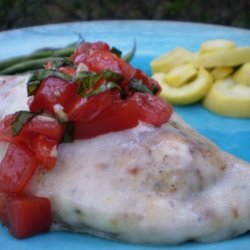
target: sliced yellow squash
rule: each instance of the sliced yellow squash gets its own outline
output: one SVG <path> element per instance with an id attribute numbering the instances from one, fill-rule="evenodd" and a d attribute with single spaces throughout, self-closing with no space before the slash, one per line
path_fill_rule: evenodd
<path id="1" fill-rule="evenodd" d="M 187 63 L 176 67 L 174 68 L 168 73 L 164 76 L 164 81 L 168 84 L 175 87 L 178 87 L 184 84 L 190 79 L 196 76 L 197 72 L 197 68 L 191 63 Z"/>
<path id="2" fill-rule="evenodd" d="M 215 80 L 219 80 L 225 78 L 230 75 L 233 71 L 233 67 L 227 66 L 223 66 L 225 67 L 217 67 L 215 68 L 210 72 L 214 79 Z"/>
<path id="3" fill-rule="evenodd" d="M 236 46 L 235 42 L 231 41 L 232 40 L 218 39 L 213 39 L 215 40 L 210 40 L 206 41 L 201 44 L 200 53 L 205 53 L 218 50 L 227 49 L 235 48 Z"/>
<path id="4" fill-rule="evenodd" d="M 201 66 L 207 68 L 211 68 L 225 66 L 235 66 L 250 62 L 250 47 L 238 47 L 240 48 L 235 48 L 219 50 L 212 51 L 208 53 L 200 54 L 195 57 L 194 62 L 196 66 Z"/>
<path id="5" fill-rule="evenodd" d="M 203 102 L 204 107 L 205 107 L 211 111 L 223 116 L 243 118 L 250 117 L 250 87 L 246 85 L 239 84 L 234 81 L 232 77 L 227 78 L 222 80 L 217 81 L 212 87 L 204 99 Z"/>
<path id="6" fill-rule="evenodd" d="M 208 91 L 212 84 L 212 78 L 208 71 L 203 68 L 199 68 L 197 76 L 194 80 L 182 86 L 178 87 L 174 87 L 167 84 L 164 80 L 164 73 L 156 73 L 151 77 L 158 81 L 162 88 L 161 97 L 165 99 L 174 104 L 183 105 L 194 103 L 198 101 L 203 98 Z"/>
<path id="7" fill-rule="evenodd" d="M 242 65 L 240 69 L 237 70 L 233 77 L 233 78 L 237 83 L 250 86 L 250 63 L 245 63 L 247 64 Z"/>
<path id="8" fill-rule="evenodd" d="M 186 63 L 192 61 L 194 55 L 195 54 L 183 48 L 175 48 L 175 49 L 159 57 L 154 59 L 150 64 L 152 73 L 163 72 L 168 72 L 173 68 L 184 63 Z"/>

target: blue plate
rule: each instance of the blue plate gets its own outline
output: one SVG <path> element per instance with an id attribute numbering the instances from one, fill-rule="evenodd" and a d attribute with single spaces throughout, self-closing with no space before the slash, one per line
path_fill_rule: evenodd
<path id="1" fill-rule="evenodd" d="M 40 26 L 4 32 L 0 32 L 0 39 L 1 49 L 0 60 L 13 56 L 21 55 L 29 53 L 38 48 L 52 46 L 57 47 L 66 45 L 77 40 L 80 33 L 86 41 L 95 41 L 100 40 L 105 41 L 125 52 L 129 51 L 133 45 L 134 39 L 137 41 L 137 47 L 136 56 L 131 63 L 136 67 L 140 68 L 150 74 L 149 64 L 152 59 L 176 47 L 184 47 L 193 51 L 197 51 L 200 45 L 204 40 L 222 38 L 234 40 L 240 46 L 249 45 L 250 37 L 250 31 L 242 29 L 211 25 L 193 23 L 150 21 L 97 21 L 92 22 L 87 22 L 69 23 L 54 25 Z M 143 250 L 162 249 L 167 250 L 171 249 L 186 250 L 225 250 L 246 249 L 250 249 L 250 241 L 249 234 L 235 239 L 217 243 L 209 244 L 189 243 L 178 246 L 155 246 L 137 245 L 114 242 L 90 236 L 60 232 L 43 234 L 24 240 L 19 240 L 15 239 L 8 233 L 6 229 L 0 226 L 0 249 L 17 249 L 21 250 L 48 249 L 57 249 L 63 250 L 67 249 L 96 250 L 108 249 L 119 250 Z M 186 107 L 175 107 L 175 109 L 184 119 L 201 133 L 209 138 L 224 150 L 240 158 L 250 162 L 250 119 L 231 119 L 218 116 L 206 110 L 199 104 Z"/>

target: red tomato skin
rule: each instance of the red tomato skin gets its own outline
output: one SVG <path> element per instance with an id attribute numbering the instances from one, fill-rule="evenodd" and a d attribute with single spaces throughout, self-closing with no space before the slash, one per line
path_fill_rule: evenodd
<path id="1" fill-rule="evenodd" d="M 152 89 L 153 91 L 155 87 L 156 88 L 159 90 L 154 94 L 157 96 L 159 96 L 161 92 L 162 89 L 159 83 L 155 80 L 151 78 L 149 78 L 149 83 L 151 91 Z"/>
<path id="2" fill-rule="evenodd" d="M 58 144 L 56 140 L 50 139 L 46 137 L 43 135 L 38 135 L 32 139 L 32 150 L 35 154 L 36 157 L 41 165 L 45 168 L 49 170 L 53 168 L 55 168 L 54 167 L 56 163 L 56 155 L 54 156 L 52 155 L 52 151 L 55 150 L 57 150 L 57 146 Z"/>
<path id="3" fill-rule="evenodd" d="M 7 117 L 6 115 L 2 121 L 0 121 L 0 141 L 9 142 L 13 141 L 12 140 L 12 133 L 11 124 L 13 121 L 15 116 L 13 115 L 7 115 Z"/>
<path id="4" fill-rule="evenodd" d="M 36 116 L 30 121 L 26 124 L 23 130 L 23 132 L 30 133 L 30 132 L 43 135 L 56 140 L 59 142 L 61 139 L 65 129 L 65 125 L 63 124 L 58 123 L 58 122 L 56 119 L 52 118 L 45 118 L 41 116 Z"/>
<path id="5" fill-rule="evenodd" d="M 36 169 L 37 161 L 34 155 L 26 146 L 22 145 L 18 145 L 10 144 L 4 157 L 0 164 L 0 192 L 15 193 L 13 194 L 20 193 L 24 187 L 31 178 Z"/>
<path id="6" fill-rule="evenodd" d="M 31 151 L 33 151 L 33 147 L 31 147 L 31 145 L 34 139 L 37 135 L 41 135 L 49 140 L 54 140 L 57 144 L 60 142 L 65 130 L 66 125 L 62 124 L 59 124 L 56 119 L 49 118 L 45 118 L 41 116 L 38 116 L 29 121 L 23 128 L 19 135 L 15 137 L 12 136 L 11 122 L 14 120 L 15 114 L 6 116 L 4 120 L 0 122 L 0 141 L 4 141 L 5 142 L 23 144 L 29 147 L 30 147 Z"/>
<path id="7" fill-rule="evenodd" d="M 48 231 L 50 227 L 52 222 L 51 209 L 50 201 L 46 198 L 40 197 L 17 197 L 17 198 L 10 200 L 7 205 L 7 211 L 9 223 L 9 227 L 11 234 L 18 238 L 26 238 L 34 235 L 39 233 Z"/>
<path id="8" fill-rule="evenodd" d="M 68 81 L 55 77 L 49 77 L 44 80 L 35 94 L 34 98 L 28 103 L 29 105 L 29 110 L 32 112 L 37 112 L 41 110 L 43 110 L 51 114 L 54 114 L 54 108 L 53 108 L 55 104 L 59 104 L 63 106 L 65 108 L 70 100 L 72 100 L 77 94 L 77 84 L 66 82 Z"/>
<path id="9" fill-rule="evenodd" d="M 109 90 L 89 98 L 84 98 L 80 96 L 76 97 L 68 111 L 67 110 L 68 116 L 70 121 L 85 123 L 90 121 L 92 120 L 99 115 L 107 108 L 111 105 L 112 101 L 112 97 L 111 92 L 112 91 Z"/>
<path id="10" fill-rule="evenodd" d="M 60 67 L 59 70 L 60 71 L 70 76 L 71 76 L 75 75 L 76 71 L 75 69 L 69 66 L 64 66 L 66 67 Z"/>
<path id="11" fill-rule="evenodd" d="M 2 224 L 8 227 L 9 225 L 9 220 L 7 210 L 7 206 L 9 202 L 13 197 L 13 195 L 5 194 L 7 193 L 0 192 L 0 222 L 2 222 Z"/>
<path id="12" fill-rule="evenodd" d="M 138 119 L 141 121 L 152 124 L 156 126 L 159 126 L 167 122 L 170 118 L 173 112 L 173 110 L 172 106 L 161 99 L 157 96 L 155 96 L 145 93 L 136 93 L 130 98 L 133 100 L 137 103 Z"/>
<path id="13" fill-rule="evenodd" d="M 72 56 L 69 58 L 73 61 L 75 61 L 77 56 L 82 55 L 82 56 L 86 56 L 94 52 L 95 51 L 108 51 L 110 48 L 108 44 L 100 41 L 92 43 L 88 42 L 84 42 L 79 45 Z"/>
<path id="14" fill-rule="evenodd" d="M 125 129 L 132 128 L 138 125 L 137 110 L 135 102 L 130 100 L 123 101 L 121 100 L 112 104 L 110 108 L 106 109 L 101 115 L 97 117 L 89 123 L 84 123 L 74 122 L 74 139 L 86 139 L 90 138 L 110 132 L 120 131 Z"/>
<path id="15" fill-rule="evenodd" d="M 122 72 L 119 61 L 121 60 L 118 56 L 109 51 L 95 51 L 88 55 L 81 54 L 76 58 L 75 63 L 79 64 L 81 62 L 87 65 L 89 69 L 90 70 L 96 72 L 100 72 L 104 70 L 110 70 L 118 73 L 122 73 Z"/>

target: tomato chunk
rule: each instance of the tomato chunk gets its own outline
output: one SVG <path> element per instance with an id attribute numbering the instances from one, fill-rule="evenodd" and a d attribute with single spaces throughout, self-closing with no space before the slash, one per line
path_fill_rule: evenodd
<path id="1" fill-rule="evenodd" d="M 7 205 L 7 213 L 10 231 L 15 237 L 20 238 L 24 238 L 32 236 L 39 233 L 48 231 L 52 222 L 51 209 L 50 202 L 47 198 L 39 197 L 18 197 L 10 200 Z"/>
<path id="2" fill-rule="evenodd" d="M 9 195 L 5 193 L 1 192 L 0 193 L 0 222 L 2 222 L 2 224 L 8 227 L 9 225 L 9 220 L 7 210 L 7 205 L 9 202 L 13 197 L 12 195 Z"/>
<path id="3" fill-rule="evenodd" d="M 159 126 L 168 121 L 170 118 L 173 112 L 172 106 L 158 97 L 159 96 L 154 96 L 149 94 L 141 93 L 136 93 L 130 98 L 133 100 L 137 103 L 138 113 L 138 119 L 144 122 Z"/>
<path id="4" fill-rule="evenodd" d="M 87 55 L 81 56 L 81 55 L 76 58 L 76 62 L 77 64 L 81 62 L 85 63 L 91 71 L 98 72 L 100 72 L 104 70 L 110 70 L 118 73 L 122 73 L 122 71 L 120 65 L 120 61 L 121 59 L 116 55 L 109 51 L 94 51 L 94 52 L 86 56 Z"/>
<path id="5" fill-rule="evenodd" d="M 18 145 L 10 144 L 5 155 L 5 156 L 0 164 L 0 192 L 17 193 L 21 192 L 24 187 L 32 176 L 36 168 L 37 161 L 34 155 L 26 146 L 22 145 Z"/>
<path id="6" fill-rule="evenodd" d="M 8 115 L 1 121 L 0 122 L 0 141 L 11 142 L 12 140 L 12 135 L 11 124 L 14 119 L 14 115 Z"/>
<path id="7" fill-rule="evenodd" d="M 92 121 L 88 123 L 84 123 L 74 122 L 74 139 L 84 139 L 93 137 L 98 135 L 105 134 L 105 133 L 118 131 L 134 127 L 138 125 L 137 110 L 136 103 L 132 100 L 121 100 L 112 104 L 110 108 L 107 109 Z"/>
<path id="8" fill-rule="evenodd" d="M 37 133 L 37 134 L 41 134 L 50 138 L 56 139 L 59 142 L 64 132 L 65 126 L 64 124 L 60 124 L 55 118 L 46 117 L 42 116 L 38 116 L 34 118 L 29 122 L 28 122 L 23 130 L 23 131 Z"/>
<path id="9" fill-rule="evenodd" d="M 103 42 L 99 42 L 101 41 L 92 43 L 86 42 L 84 42 L 79 45 L 74 53 L 70 58 L 71 60 L 76 62 L 81 60 L 78 59 L 80 58 L 76 58 L 79 56 L 79 54 L 82 59 L 88 55 L 94 52 L 95 51 L 108 51 L 109 49 L 109 45 Z"/>
<path id="10" fill-rule="evenodd" d="M 50 139 L 46 137 L 43 135 L 39 135 L 35 137 L 34 137 L 32 141 L 32 149 L 35 154 L 36 158 L 38 159 L 40 164 L 47 169 L 51 169 L 55 166 L 56 162 L 57 152 L 57 146 L 58 144 L 56 140 Z"/>
<path id="11" fill-rule="evenodd" d="M 69 66 L 64 66 L 66 67 L 60 67 L 59 70 L 60 71 L 70 76 L 72 76 L 76 73 L 76 69 L 73 68 Z"/>
<path id="12" fill-rule="evenodd" d="M 67 112 L 70 120 L 73 121 L 78 122 L 82 122 L 82 123 L 91 121 L 111 105 L 112 99 L 111 92 L 112 91 L 108 90 L 100 94 L 93 96 L 89 98 L 84 98 L 80 96 L 76 97 L 70 108 Z"/>
<path id="13" fill-rule="evenodd" d="M 42 110 L 46 111 L 49 113 L 54 114 L 54 105 L 59 104 L 65 108 L 70 100 L 74 98 L 77 94 L 77 84 L 70 83 L 60 78 L 54 77 L 53 76 L 45 79 L 40 86 L 32 100 L 30 98 L 29 108 L 31 112 L 36 112 Z"/>

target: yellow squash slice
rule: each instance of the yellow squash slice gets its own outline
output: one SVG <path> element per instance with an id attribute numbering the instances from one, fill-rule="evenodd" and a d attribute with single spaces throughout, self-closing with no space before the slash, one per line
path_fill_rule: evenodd
<path id="1" fill-rule="evenodd" d="M 178 87 L 174 87 L 167 84 L 164 80 L 165 73 L 157 73 L 152 76 L 153 79 L 157 80 L 160 84 L 162 88 L 161 97 L 165 99 L 174 104 L 183 105 L 194 103 L 202 99 L 208 91 L 212 84 L 212 78 L 208 71 L 203 68 L 199 68 L 197 76 L 194 80 L 182 86 Z"/>
<path id="2" fill-rule="evenodd" d="M 168 72 L 173 68 L 182 64 L 192 61 L 195 54 L 183 48 L 177 48 L 159 57 L 154 59 L 150 64 L 152 73 L 163 72 Z"/>
<path id="3" fill-rule="evenodd" d="M 247 64 L 242 65 L 240 69 L 235 73 L 233 77 L 234 79 L 237 83 L 250 86 L 250 63 L 245 63 Z"/>
<path id="4" fill-rule="evenodd" d="M 212 51 L 208 53 L 200 54 L 197 55 L 194 60 L 195 65 L 200 66 L 207 68 L 221 67 L 224 66 L 235 66 L 250 62 L 250 47 L 239 47 L 237 48 L 225 49 Z"/>
<path id="5" fill-rule="evenodd" d="M 225 67 L 217 67 L 215 68 L 210 72 L 214 79 L 215 80 L 219 80 L 225 78 L 230 75 L 233 71 L 233 67 L 227 66 L 223 66 Z"/>
<path id="6" fill-rule="evenodd" d="M 213 39 L 215 40 L 210 40 L 206 41 L 201 44 L 200 53 L 205 53 L 218 50 L 227 49 L 235 48 L 236 46 L 235 42 L 231 41 L 232 40 L 218 39 Z"/>
<path id="7" fill-rule="evenodd" d="M 191 63 L 185 63 L 187 64 L 183 64 L 174 68 L 168 73 L 164 76 L 164 79 L 166 83 L 172 86 L 177 87 L 178 87 L 184 84 L 190 79 L 196 76 L 197 72 L 197 70 L 195 66 Z"/>
<path id="8" fill-rule="evenodd" d="M 246 85 L 239 84 L 234 81 L 232 77 L 227 78 L 222 80 L 217 81 L 212 87 L 204 99 L 203 102 L 204 107 L 205 107 L 211 111 L 216 113 L 220 115 L 231 117 L 245 118 L 250 117 L 250 87 Z"/>

